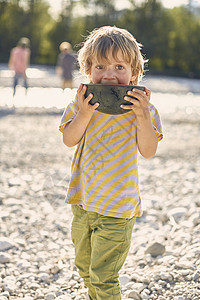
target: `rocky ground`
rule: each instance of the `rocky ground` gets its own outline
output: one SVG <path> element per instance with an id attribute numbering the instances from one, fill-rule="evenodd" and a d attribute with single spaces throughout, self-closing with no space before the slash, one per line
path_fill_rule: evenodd
<path id="1" fill-rule="evenodd" d="M 64 203 L 65 192 L 70 176 L 70 165 L 74 149 L 67 149 L 62 143 L 61 135 L 58 131 L 58 126 L 63 110 L 56 109 L 28 108 L 16 108 L 0 107 L 0 138 L 1 150 L 0 199 L 0 300 L 23 299 L 29 300 L 40 299 L 51 300 L 86 299 L 86 291 L 74 265 L 74 250 L 70 237 L 70 227 L 72 215 L 70 210 L 70 206 Z M 143 201 L 144 213 L 142 217 L 138 218 L 133 232 L 130 252 L 123 268 L 120 273 L 120 278 L 122 293 L 122 299 L 199 300 L 200 296 L 200 187 L 199 183 L 200 167 L 200 117 L 199 105 L 192 109 L 186 110 L 179 107 L 173 114 L 161 109 L 161 114 L 165 139 L 160 143 L 157 155 L 149 160 L 139 158 L 140 188 Z"/>

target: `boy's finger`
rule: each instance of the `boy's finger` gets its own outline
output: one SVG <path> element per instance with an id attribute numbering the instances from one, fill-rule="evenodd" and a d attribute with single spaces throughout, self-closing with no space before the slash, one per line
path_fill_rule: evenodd
<path id="1" fill-rule="evenodd" d="M 79 93 L 83 87 L 83 84 L 81 83 L 77 91 L 77 93 Z"/>
<path id="2" fill-rule="evenodd" d="M 145 87 L 145 92 L 148 97 L 152 96 L 151 95 L 151 90 Z"/>
<path id="3" fill-rule="evenodd" d="M 151 91 L 150 90 L 150 88 L 149 90 L 145 85 L 144 90 L 146 93 Z"/>
<path id="4" fill-rule="evenodd" d="M 85 98 L 85 95 L 87 87 L 85 85 L 81 84 L 79 88 L 80 88 L 79 92 L 78 92 L 80 96 Z"/>
<path id="5" fill-rule="evenodd" d="M 95 109 L 99 106 L 99 103 L 97 101 L 93 106 L 94 110 Z"/>
<path id="6" fill-rule="evenodd" d="M 88 102 L 93 98 L 93 94 L 91 92 L 86 98 L 85 100 Z"/>
<path id="7" fill-rule="evenodd" d="M 123 109 L 130 110 L 131 109 L 132 110 L 134 105 L 133 104 L 131 105 L 123 105 L 123 104 L 119 106 Z"/>

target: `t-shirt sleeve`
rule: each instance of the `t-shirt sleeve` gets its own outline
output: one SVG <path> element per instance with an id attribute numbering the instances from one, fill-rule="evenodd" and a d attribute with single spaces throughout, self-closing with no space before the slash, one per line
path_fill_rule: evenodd
<path id="1" fill-rule="evenodd" d="M 67 123 L 69 123 L 74 118 L 78 111 L 78 101 L 76 98 L 75 101 L 70 102 L 66 109 L 65 110 L 62 116 L 61 121 L 59 127 L 59 129 L 62 133 Z"/>
<path id="2" fill-rule="evenodd" d="M 156 108 L 151 104 L 150 105 L 150 113 L 153 126 L 153 127 L 158 138 L 158 141 L 162 140 L 163 136 L 161 123 L 159 114 Z"/>

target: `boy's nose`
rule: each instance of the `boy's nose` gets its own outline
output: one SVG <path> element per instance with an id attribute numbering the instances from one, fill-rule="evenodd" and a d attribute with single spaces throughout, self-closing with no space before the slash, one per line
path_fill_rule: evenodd
<path id="1" fill-rule="evenodd" d="M 115 76 L 115 72 L 111 69 L 107 69 L 104 74 L 104 78 L 108 78 L 106 79 L 110 78 L 114 78 Z"/>

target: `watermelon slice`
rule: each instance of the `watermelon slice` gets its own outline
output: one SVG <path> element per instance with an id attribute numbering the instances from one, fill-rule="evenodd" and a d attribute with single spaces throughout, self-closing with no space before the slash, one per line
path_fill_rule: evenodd
<path id="1" fill-rule="evenodd" d="M 85 98 L 86 97 L 91 93 L 93 94 L 93 98 L 90 100 L 90 104 L 94 104 L 97 102 L 101 103 L 97 109 L 100 112 L 108 114 L 116 115 L 126 113 L 131 110 L 126 110 L 121 108 L 120 105 L 128 105 L 132 104 L 128 101 L 124 100 L 124 96 L 126 95 L 128 91 L 133 89 L 134 88 L 144 91 L 144 87 L 143 86 L 121 85 L 113 85 L 93 84 L 84 84 L 87 86 L 87 90 L 85 94 Z"/>

